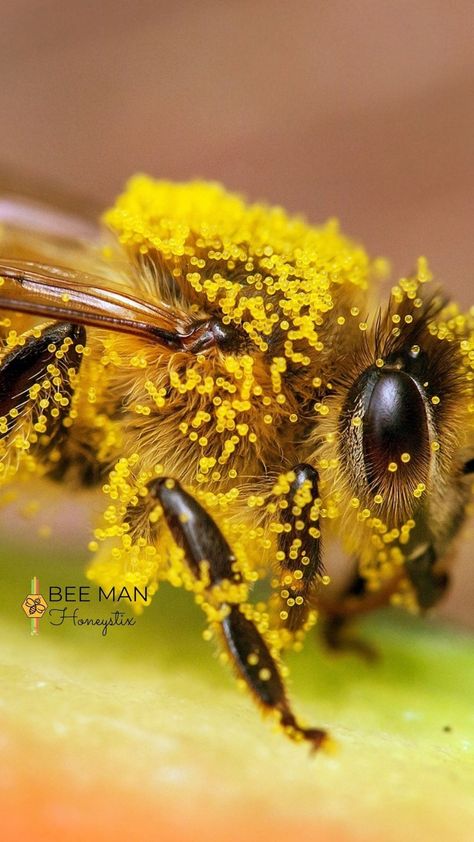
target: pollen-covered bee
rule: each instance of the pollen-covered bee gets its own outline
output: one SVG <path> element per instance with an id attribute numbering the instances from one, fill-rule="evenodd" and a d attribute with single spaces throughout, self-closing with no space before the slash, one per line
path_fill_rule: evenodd
<path id="1" fill-rule="evenodd" d="M 104 499 L 103 515 L 89 546 L 95 555 L 87 575 L 103 586 L 146 585 L 152 594 L 163 580 L 193 591 L 209 622 L 208 637 L 217 637 L 238 675 L 264 710 L 273 713 L 289 737 L 320 747 L 328 739 L 324 729 L 304 726 L 295 718 L 285 689 L 280 658 L 285 647 L 298 647 L 320 613 L 326 639 L 334 648 L 346 645 L 345 624 L 354 615 L 391 602 L 425 610 L 436 604 L 447 588 L 451 547 L 466 514 L 474 465 L 473 393 L 474 316 L 462 314 L 430 286 L 426 262 L 392 289 L 389 302 L 380 309 L 376 297 L 377 262 L 371 262 L 362 248 L 341 234 L 335 221 L 317 229 L 277 208 L 248 204 L 214 183 L 171 184 L 137 176 L 103 217 L 102 227 L 39 203 L 6 193 L 0 203 L 0 484 L 7 486 L 44 478 L 70 486 L 96 485 Z M 341 541 L 350 560 L 345 588 L 335 597 L 326 596 L 332 539 Z M 253 605 L 250 590 L 258 581 L 259 601 Z"/>

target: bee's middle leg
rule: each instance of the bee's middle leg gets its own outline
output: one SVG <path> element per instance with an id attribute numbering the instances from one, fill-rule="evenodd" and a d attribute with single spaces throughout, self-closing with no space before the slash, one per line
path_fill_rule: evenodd
<path id="1" fill-rule="evenodd" d="M 282 616 L 285 627 L 295 632 L 304 625 L 310 607 L 315 601 L 315 593 L 318 582 L 324 572 L 322 560 L 319 515 L 318 471 L 303 462 L 292 469 L 295 476 L 286 498 L 286 505 L 280 516 L 283 528 L 279 536 L 279 554 L 281 593 L 284 609 Z M 350 634 L 350 623 L 354 616 L 371 610 L 387 603 L 393 590 L 392 582 L 388 591 L 368 592 L 366 581 L 357 573 L 337 601 L 324 603 L 320 597 L 316 602 L 321 614 L 322 638 L 331 650 L 354 652 L 369 660 L 376 659 L 376 651 L 367 643 Z"/>
<path id="2" fill-rule="evenodd" d="M 436 605 L 444 596 L 449 586 L 450 580 L 447 572 L 438 568 L 438 557 L 432 544 L 428 544 L 415 556 L 407 559 L 404 566 L 409 580 L 415 592 L 418 605 L 421 611 L 426 611 Z"/>
<path id="3" fill-rule="evenodd" d="M 390 584 L 389 588 L 374 593 L 367 590 L 367 582 L 357 571 L 351 579 L 338 600 L 323 606 L 321 624 L 321 636 L 326 646 L 334 652 L 355 654 L 367 661 L 372 662 L 378 659 L 378 653 L 375 647 L 352 631 L 352 626 L 356 617 L 388 604 L 390 597 L 394 590 L 394 584 Z"/>
<path id="4" fill-rule="evenodd" d="M 406 560 L 399 574 L 389 581 L 386 586 L 376 591 L 368 591 L 367 580 L 356 572 L 338 601 L 325 607 L 322 628 L 323 639 L 330 648 L 337 651 L 352 651 L 369 660 L 374 660 L 377 656 L 376 650 L 363 640 L 353 636 L 350 627 L 355 617 L 389 605 L 393 594 L 397 591 L 401 580 L 406 576 L 413 588 L 417 603 L 421 611 L 425 611 L 434 606 L 444 595 L 449 584 L 449 578 L 446 572 L 437 570 L 437 557 L 433 545 L 428 543 L 420 552 Z"/>
<path id="5" fill-rule="evenodd" d="M 318 748 L 326 738 L 325 731 L 315 728 L 306 728 L 299 725 L 291 709 L 278 665 L 262 635 L 253 621 L 245 616 L 238 604 L 230 602 L 222 605 L 223 617 L 219 624 L 224 644 L 238 673 L 244 680 L 258 703 L 267 711 L 276 713 L 286 733 L 293 739 L 309 741 L 314 749 Z M 159 501 L 167 524 L 177 545 L 182 548 L 188 565 L 196 578 L 201 578 L 202 562 L 208 563 L 209 589 L 226 581 L 237 584 L 242 583 L 242 577 L 236 566 L 236 560 L 228 543 L 215 522 L 203 507 L 174 480 L 161 478 L 151 482 L 148 487 L 151 498 Z"/>

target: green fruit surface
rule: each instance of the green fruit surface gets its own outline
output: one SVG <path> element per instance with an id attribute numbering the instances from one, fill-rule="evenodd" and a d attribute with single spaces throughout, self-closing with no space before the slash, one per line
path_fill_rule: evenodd
<path id="1" fill-rule="evenodd" d="M 263 839 L 294 842 L 394 842 L 398 840 L 469 842 L 474 839 L 474 637 L 454 628 L 392 612 L 372 616 L 361 624 L 360 633 L 377 647 L 381 659 L 373 666 L 352 655 L 332 657 L 310 635 L 301 654 L 289 656 L 291 696 L 295 712 L 310 725 L 327 727 L 337 744 L 335 752 L 311 757 L 306 746 L 291 743 L 263 719 L 248 695 L 239 693 L 229 670 L 220 664 L 213 645 L 203 641 L 204 619 L 190 595 L 164 586 L 132 628 L 112 628 L 104 638 L 98 628 L 51 627 L 47 616 L 40 620 L 40 635 L 30 635 L 30 624 L 20 607 L 36 574 L 45 597 L 50 584 L 89 584 L 83 573 L 87 554 L 72 550 L 64 539 L 58 548 L 53 540 L 2 545 L 0 643 L 1 725 L 0 808 L 3 840 L 68 840 L 218 840 L 224 842 Z M 94 595 L 92 603 L 77 606 L 83 616 L 108 616 L 112 606 L 99 606 Z"/>

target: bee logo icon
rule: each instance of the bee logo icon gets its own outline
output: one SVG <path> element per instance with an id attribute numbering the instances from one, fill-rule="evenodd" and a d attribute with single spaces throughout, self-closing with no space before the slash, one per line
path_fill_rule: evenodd
<path id="1" fill-rule="evenodd" d="M 42 597 L 41 596 L 35 597 L 30 596 L 25 599 L 24 605 L 24 610 L 29 616 L 34 618 L 42 616 L 47 606 L 46 606 Z"/>
<path id="2" fill-rule="evenodd" d="M 44 614 L 48 606 L 44 598 L 39 592 L 39 580 L 35 577 L 33 577 L 31 585 L 31 592 L 25 599 L 22 604 L 22 608 L 26 615 L 31 621 L 32 629 L 31 633 L 36 636 L 39 632 L 39 620 Z"/>

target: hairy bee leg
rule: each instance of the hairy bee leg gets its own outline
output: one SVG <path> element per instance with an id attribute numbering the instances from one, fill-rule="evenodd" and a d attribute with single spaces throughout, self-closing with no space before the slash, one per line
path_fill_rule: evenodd
<path id="1" fill-rule="evenodd" d="M 310 742 L 313 750 L 317 750 L 327 739 L 327 734 L 324 730 L 316 728 L 307 728 L 300 725 L 292 712 L 288 701 L 284 684 L 276 662 L 264 640 L 253 622 L 244 616 L 237 605 L 230 605 L 229 613 L 222 622 L 222 629 L 227 648 L 239 673 L 246 682 L 259 704 L 268 711 L 273 711 L 279 714 L 281 724 L 290 738 Z"/>
<path id="2" fill-rule="evenodd" d="M 335 652 L 355 654 L 372 663 L 378 659 L 378 652 L 370 643 L 352 634 L 350 630 L 354 613 L 361 613 L 370 609 L 365 607 L 364 601 L 367 597 L 367 581 L 362 577 L 357 572 L 345 591 L 340 603 L 335 605 L 332 612 L 323 617 L 321 624 L 321 634 L 324 642 L 329 649 Z M 344 613 L 344 600 L 352 600 L 352 615 Z"/>
<path id="3" fill-rule="evenodd" d="M 326 615 L 322 623 L 322 634 L 324 642 L 333 650 L 354 652 L 371 661 L 377 658 L 377 652 L 366 642 L 348 635 L 348 629 L 354 617 L 389 604 L 390 598 L 395 591 L 400 577 L 393 580 L 386 588 L 373 592 L 367 591 L 367 581 L 357 573 L 336 605 L 326 607 Z M 419 607 L 423 610 L 431 608 L 443 597 L 449 584 L 449 578 L 446 572 L 435 571 L 437 559 L 433 546 L 429 544 L 418 554 L 405 560 L 403 569 L 414 589 Z"/>
<path id="4" fill-rule="evenodd" d="M 368 590 L 366 579 L 356 572 L 337 601 L 324 604 L 320 608 L 323 615 L 321 626 L 322 637 L 327 646 L 334 651 L 355 653 L 369 661 L 375 661 L 378 657 L 377 650 L 365 641 L 351 635 L 350 628 L 355 618 L 359 616 L 384 607 L 390 604 L 391 597 L 396 592 L 403 577 L 403 569 L 384 586 L 376 591 Z"/>
<path id="5" fill-rule="evenodd" d="M 81 363 L 81 357 L 76 350 L 76 346 L 85 342 L 85 332 L 84 327 L 67 323 L 56 323 L 45 327 L 39 337 L 31 335 L 26 337 L 24 343 L 5 353 L 0 363 L 0 417 L 6 419 L 0 437 L 7 435 L 13 429 L 21 412 L 29 401 L 29 390 L 46 371 L 48 364 L 55 360 L 49 346 L 61 347 L 67 338 L 71 340 L 70 346 L 64 356 L 64 360 L 67 365 L 78 370 Z M 65 396 L 70 397 L 69 381 L 65 381 Z"/>
<path id="6" fill-rule="evenodd" d="M 241 574 L 235 568 L 235 557 L 228 543 L 207 511 L 175 480 L 168 478 L 159 478 L 148 484 L 150 497 L 157 499 L 162 506 L 167 524 L 177 545 L 184 550 L 187 563 L 197 579 L 202 575 L 201 564 L 206 561 L 209 566 L 210 585 L 215 585 L 226 579 L 239 584 L 242 580 Z"/>
<path id="7" fill-rule="evenodd" d="M 444 571 L 436 571 L 437 556 L 433 547 L 430 543 L 423 551 L 417 555 L 406 560 L 404 566 L 409 579 L 415 591 L 418 604 L 421 609 L 426 610 L 432 607 L 439 602 L 444 595 L 449 585 L 449 575 Z"/>
<path id="8" fill-rule="evenodd" d="M 318 577 L 322 574 L 321 545 L 318 503 L 319 498 L 318 485 L 319 476 L 316 470 L 307 464 L 303 463 L 294 466 L 295 479 L 291 484 L 287 500 L 287 508 L 281 510 L 281 521 L 285 529 L 279 535 L 279 551 L 285 555 L 280 561 L 282 597 L 287 617 L 284 622 L 285 627 L 292 631 L 296 631 L 304 625 L 310 606 L 309 601 Z"/>
<path id="9" fill-rule="evenodd" d="M 320 729 L 308 728 L 299 725 L 290 707 L 278 666 L 266 643 L 253 621 L 247 618 L 236 604 L 223 604 L 226 613 L 219 626 L 227 649 L 238 673 L 242 677 L 260 705 L 266 710 L 275 712 L 287 734 L 293 739 L 309 741 L 315 750 L 326 740 L 326 732 Z M 200 577 L 203 562 L 207 562 L 211 587 L 225 580 L 237 583 L 242 581 L 241 575 L 235 567 L 235 557 L 228 543 L 215 522 L 200 504 L 174 480 L 161 478 L 151 482 L 148 487 L 151 497 L 157 499 L 162 507 L 167 524 L 176 542 L 184 551 L 188 565 L 195 576 Z"/>
<path id="10" fill-rule="evenodd" d="M 427 544 L 421 551 L 406 559 L 404 567 L 408 577 L 415 591 L 419 608 L 427 610 L 434 606 L 443 598 L 450 583 L 449 575 L 445 571 L 437 569 L 438 558 L 432 544 Z M 474 459 L 469 459 L 463 466 L 462 473 L 467 476 L 474 473 Z"/>

